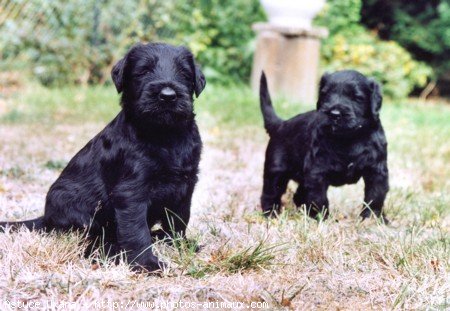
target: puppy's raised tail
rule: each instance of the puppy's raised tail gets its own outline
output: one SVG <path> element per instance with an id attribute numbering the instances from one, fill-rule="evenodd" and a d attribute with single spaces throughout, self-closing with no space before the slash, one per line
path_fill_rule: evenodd
<path id="1" fill-rule="evenodd" d="M 0 222 L 0 232 L 4 232 L 6 228 L 10 228 L 14 231 L 19 229 L 19 228 L 23 226 L 29 229 L 30 230 L 37 230 L 44 229 L 45 227 L 43 216 L 37 218 L 29 220 L 24 221 L 10 222 Z"/>
<path id="2" fill-rule="evenodd" d="M 270 135 L 277 129 L 278 129 L 283 122 L 283 120 L 277 116 L 274 110 L 270 96 L 267 83 L 266 75 L 265 75 L 264 70 L 261 75 L 260 82 L 260 105 L 264 121 L 264 126 L 268 134 Z"/>

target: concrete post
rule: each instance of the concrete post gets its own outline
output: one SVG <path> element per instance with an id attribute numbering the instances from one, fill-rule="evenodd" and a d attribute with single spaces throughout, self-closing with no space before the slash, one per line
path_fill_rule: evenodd
<path id="1" fill-rule="evenodd" d="M 320 39 L 325 37 L 329 34 L 326 28 L 313 28 L 309 29 L 293 27 L 277 26 L 266 23 L 258 23 L 253 25 L 253 29 L 257 34 L 257 41 L 253 64 L 251 80 L 252 89 L 257 93 L 259 89 L 259 81 L 262 69 L 266 73 L 271 94 L 291 100 L 309 104 L 315 102 L 317 97 L 318 72 L 320 56 Z"/>

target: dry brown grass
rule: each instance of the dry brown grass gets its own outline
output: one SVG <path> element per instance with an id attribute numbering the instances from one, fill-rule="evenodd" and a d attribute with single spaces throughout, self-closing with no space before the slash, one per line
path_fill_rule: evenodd
<path id="1" fill-rule="evenodd" d="M 391 189 L 386 206 L 387 214 L 393 223 L 388 227 L 373 220 L 360 223 L 357 216 L 362 199 L 362 184 L 330 190 L 332 218 L 319 224 L 307 218 L 290 204 L 291 190 L 286 196 L 287 210 L 276 220 L 266 220 L 260 216 L 258 203 L 262 180 L 261 176 L 266 136 L 259 127 L 243 127 L 232 130 L 226 127 L 205 125 L 206 116 L 199 113 L 205 145 L 202 161 L 200 181 L 193 199 L 193 215 L 188 229 L 189 243 L 178 241 L 173 248 L 159 243 L 154 248 L 170 265 L 162 277 L 131 273 L 125 264 L 114 265 L 101 258 L 99 266 L 82 257 L 82 238 L 74 234 L 44 235 L 25 231 L 0 234 L 0 309 L 5 310 L 6 301 L 26 303 L 54 303 L 46 306 L 56 310 L 59 303 L 74 303 L 68 306 L 78 310 L 92 310 L 107 302 L 104 309 L 112 309 L 116 303 L 164 301 L 179 302 L 243 302 L 247 307 L 252 302 L 267 302 L 270 309 L 331 309 L 335 310 L 398 309 L 447 309 L 450 302 L 449 258 L 450 248 L 449 184 L 450 170 L 448 166 L 450 148 L 447 141 L 430 139 L 438 132 L 430 131 L 420 143 L 420 148 L 411 153 L 408 141 L 414 138 L 409 129 L 422 131 L 409 123 L 396 127 L 397 122 L 389 122 Z M 0 125 L 0 219 L 22 219 L 42 214 L 46 190 L 57 176 L 62 164 L 102 127 L 102 122 L 80 122 L 69 125 L 6 122 Z M 200 244 L 200 252 L 194 253 L 195 243 Z M 149 309 L 144 304 L 131 309 Z"/>

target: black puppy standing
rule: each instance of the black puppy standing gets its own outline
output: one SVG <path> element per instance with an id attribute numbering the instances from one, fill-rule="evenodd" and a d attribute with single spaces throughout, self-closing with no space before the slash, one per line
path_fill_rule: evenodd
<path id="1" fill-rule="evenodd" d="M 122 94 L 121 102 L 122 110 L 113 121 L 73 157 L 47 194 L 44 216 L 29 221 L 0 223 L 1 226 L 17 226 L 22 224 L 31 229 L 55 230 L 88 229 L 89 238 L 101 237 L 111 250 L 126 250 L 129 263 L 150 270 L 157 270 L 162 265 L 151 249 L 152 240 L 150 228 L 159 221 L 164 232 L 177 232 L 183 235 L 190 216 L 191 198 L 197 178 L 202 142 L 194 119 L 193 94 L 199 96 L 205 86 L 205 79 L 189 50 L 164 44 L 135 45 L 112 69 L 112 78 L 118 92 Z M 169 222 L 167 215 L 172 216 Z"/>
<path id="2" fill-rule="evenodd" d="M 283 121 L 275 114 L 271 101 L 264 72 L 261 77 L 260 90 L 260 98 L 265 127 L 270 137 L 266 152 L 264 171 L 264 182 L 261 203 L 263 211 L 267 216 L 280 211 L 281 197 L 286 190 L 289 179 L 298 182 L 298 187 L 294 196 L 294 202 L 298 208 L 304 204 L 310 217 L 328 216 L 328 207 L 327 190 L 329 186 L 338 186 L 355 183 L 362 177 L 365 183 L 364 199 L 365 205 L 361 214 L 363 219 L 369 217 L 372 212 L 385 220 L 382 210 L 383 204 L 388 190 L 387 143 L 379 117 L 382 100 L 379 85 L 374 81 L 355 71 L 342 71 L 331 74 L 326 74 L 321 78 L 317 110 L 300 114 L 289 120 Z"/>

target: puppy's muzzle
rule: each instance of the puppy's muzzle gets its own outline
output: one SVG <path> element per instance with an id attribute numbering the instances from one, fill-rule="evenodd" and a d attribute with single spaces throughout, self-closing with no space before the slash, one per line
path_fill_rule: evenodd
<path id="1" fill-rule="evenodd" d="M 173 89 L 169 87 L 165 87 L 160 91 L 159 95 L 159 99 L 163 102 L 172 102 L 176 100 L 177 99 L 177 95 L 174 89 Z"/>

